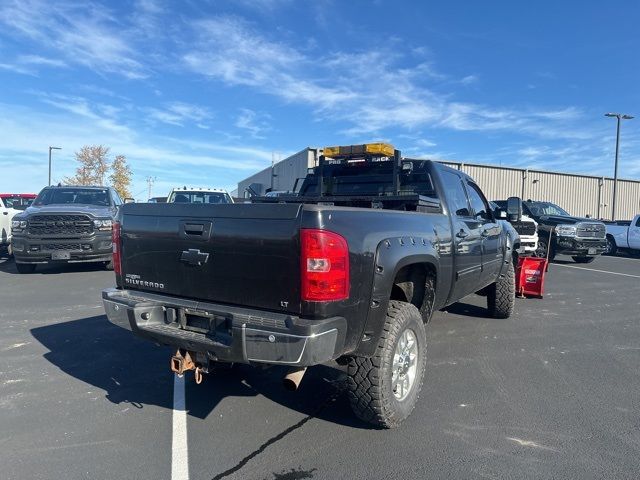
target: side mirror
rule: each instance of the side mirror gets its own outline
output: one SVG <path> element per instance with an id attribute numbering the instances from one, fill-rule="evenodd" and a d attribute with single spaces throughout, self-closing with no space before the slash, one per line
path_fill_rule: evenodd
<path id="1" fill-rule="evenodd" d="M 507 207 L 506 211 L 509 221 L 520 221 L 522 217 L 522 200 L 518 197 L 509 197 L 507 200 Z"/>
<path id="2" fill-rule="evenodd" d="M 135 203 L 135 199 L 133 198 L 128 197 L 124 199 L 124 202 L 125 204 L 130 203 Z"/>
<path id="3" fill-rule="evenodd" d="M 496 212 L 496 217 L 499 219 L 503 220 L 507 219 L 507 214 L 504 210 L 498 209 Z"/>

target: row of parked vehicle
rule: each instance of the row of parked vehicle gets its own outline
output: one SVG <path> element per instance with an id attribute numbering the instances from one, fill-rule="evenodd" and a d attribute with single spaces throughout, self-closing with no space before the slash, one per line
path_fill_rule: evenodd
<path id="1" fill-rule="evenodd" d="M 110 269 L 110 238 L 111 224 L 122 201 L 114 190 L 106 187 L 83 187 L 57 186 L 44 188 L 33 209 L 26 211 L 36 199 L 37 194 L 0 194 L 0 246 L 5 246 L 11 255 L 17 249 L 18 256 L 17 267 L 21 273 L 31 273 L 38 263 L 63 262 L 101 262 Z M 640 215 L 636 215 L 633 220 L 611 222 L 575 217 L 553 203 L 528 200 L 522 203 L 522 217 L 509 222 L 520 238 L 520 255 L 532 255 L 553 260 L 557 254 L 571 255 L 575 262 L 590 263 L 600 254 L 614 255 L 621 251 L 640 255 Z M 151 203 L 229 204 L 235 201 L 224 189 L 185 187 L 173 188 L 168 196 L 150 199 Z M 505 215 L 507 200 L 495 200 L 489 204 L 496 215 Z M 266 198 L 282 201 L 293 194 L 280 191 L 278 196 L 267 194 Z M 31 227 L 27 227 L 30 214 L 36 215 L 31 221 Z M 16 236 L 16 242 L 12 243 L 12 231 Z"/>
<path id="2" fill-rule="evenodd" d="M 125 203 L 113 188 L 100 186 L 59 186 L 48 186 L 38 194 L 0 194 L 0 244 L 15 256 L 16 267 L 19 273 L 33 273 L 39 264 L 92 262 L 101 263 L 108 269 L 112 269 L 112 227 L 118 213 L 119 207 Z M 234 203 L 227 191 L 219 189 L 191 188 L 183 187 L 173 189 L 168 196 L 168 203 L 219 204 Z"/>

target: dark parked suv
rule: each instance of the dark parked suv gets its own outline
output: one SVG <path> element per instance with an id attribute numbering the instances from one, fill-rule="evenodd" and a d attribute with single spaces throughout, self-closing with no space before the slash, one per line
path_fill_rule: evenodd
<path id="1" fill-rule="evenodd" d="M 53 263 L 101 262 L 108 268 L 111 268 L 112 242 L 111 238 L 112 224 L 119 206 L 123 203 L 115 190 L 109 187 L 67 186 L 52 186 L 43 189 L 29 208 L 12 218 L 12 245 L 18 273 L 32 273 L 38 264 Z"/>

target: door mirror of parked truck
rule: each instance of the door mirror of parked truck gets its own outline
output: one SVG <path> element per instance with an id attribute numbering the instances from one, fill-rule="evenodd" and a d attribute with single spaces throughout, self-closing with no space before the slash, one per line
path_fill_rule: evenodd
<path id="1" fill-rule="evenodd" d="M 522 200 L 518 197 L 509 197 L 507 200 L 507 214 L 509 221 L 520 221 L 522 216 Z"/>

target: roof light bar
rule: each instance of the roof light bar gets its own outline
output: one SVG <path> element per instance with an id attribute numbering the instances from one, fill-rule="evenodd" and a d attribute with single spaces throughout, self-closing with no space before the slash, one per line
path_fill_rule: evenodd
<path id="1" fill-rule="evenodd" d="M 394 156 L 395 149 L 393 145 L 386 143 L 370 143 L 366 144 L 345 146 L 334 146 L 324 147 L 323 152 L 324 156 L 331 158 L 354 158 L 366 156 L 377 156 L 390 157 Z"/>

